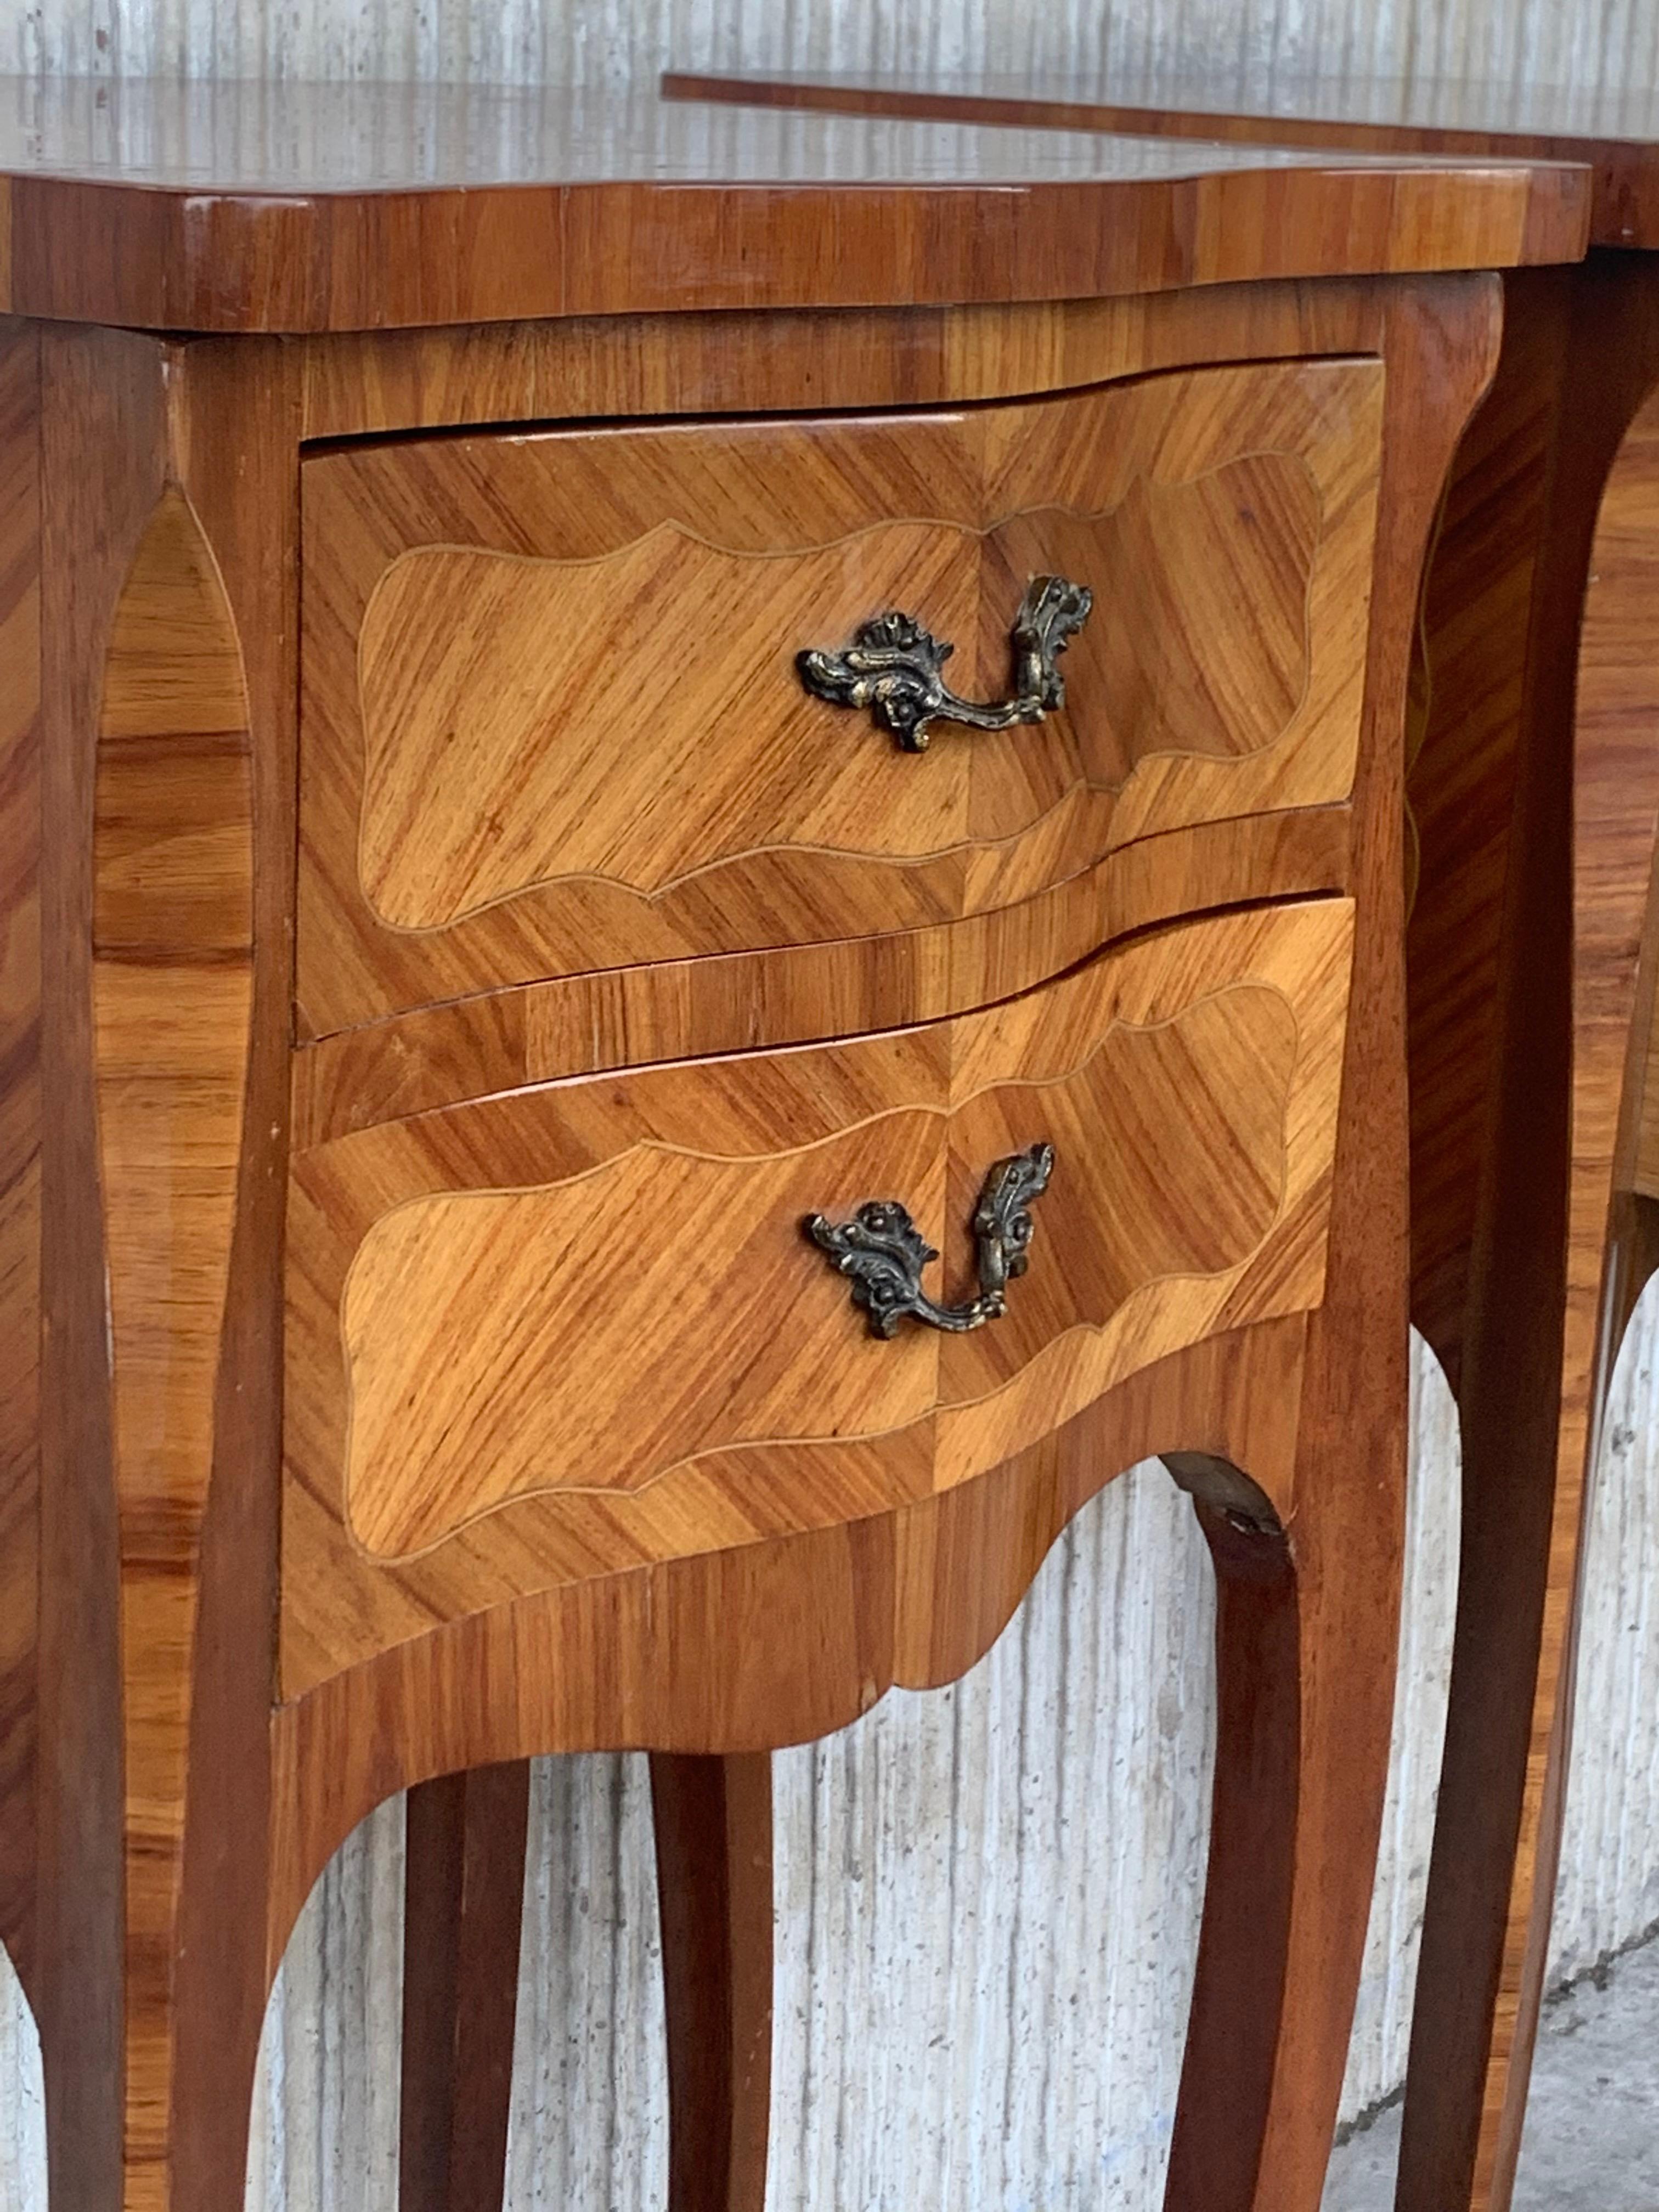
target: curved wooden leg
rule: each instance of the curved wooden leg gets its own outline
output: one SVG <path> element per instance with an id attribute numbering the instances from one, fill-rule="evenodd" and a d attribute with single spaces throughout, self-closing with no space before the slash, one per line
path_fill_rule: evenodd
<path id="1" fill-rule="evenodd" d="M 1176 1462 L 1180 1478 L 1194 1489 L 1218 1571 L 1220 1722 L 1205 1915 L 1165 2202 L 1168 2212 L 1317 2212 L 1335 2123 L 1363 1954 L 1386 1780 L 1395 1671 L 1406 1477 L 1407 1215 L 1401 772 L 1408 650 L 1428 527 L 1451 455 L 1416 422 L 1398 420 L 1395 450 L 1409 465 L 1386 489 L 1380 521 L 1365 726 L 1355 789 L 1357 928 L 1322 1304 L 1308 1319 L 1291 1441 L 1244 1477 L 1224 1462 Z M 1405 308 L 1392 337 L 1436 382 L 1449 363 L 1441 333 Z M 1462 361 L 1465 397 L 1471 408 L 1492 365 L 1484 350 Z M 1288 1412 L 1281 1378 L 1272 1402 L 1281 1421 Z"/>
<path id="2" fill-rule="evenodd" d="M 773 1941 L 772 1784 L 770 1757 L 762 1753 L 727 1756 L 653 1754 L 651 1764 L 667 2027 L 670 2114 L 670 2212 L 762 2212 L 765 2197 L 770 2081 Z"/>
<path id="3" fill-rule="evenodd" d="M 1645 1260 L 1622 1230 L 1613 1200 L 1632 1186 L 1637 973 L 1659 798 L 1651 623 L 1659 471 L 1659 416 L 1645 397 L 1659 372 L 1659 283 L 1629 255 L 1597 255 L 1575 270 L 1547 417 L 1550 495 L 1529 520 L 1506 511 L 1501 535 L 1537 544 L 1523 648 L 1487 637 L 1488 664 L 1523 677 L 1516 730 L 1520 755 L 1501 964 L 1490 986 L 1499 1023 L 1471 1254 L 1459 1399 L 1464 1449 L 1462 1560 L 1445 1751 L 1413 2018 L 1396 2203 L 1400 2212 L 1501 2212 L 1510 2202 L 1546 1964 L 1571 1722 L 1573 1590 L 1583 1489 L 1607 1364 Z M 1448 743 L 1460 753 L 1467 732 L 1449 711 Z"/>
<path id="4" fill-rule="evenodd" d="M 399 2193 L 400 2212 L 499 2212 L 503 2197 L 519 1974 L 529 1790 L 529 1763 L 517 1760 L 440 1778 L 409 1790 L 407 1809 Z"/>
<path id="5" fill-rule="evenodd" d="M 1528 1683 L 1527 1755 L 1474 2177 L 1473 2203 L 1496 2212 L 1509 2203 L 1521 2144 L 1530 2063 L 1543 1992 L 1570 1754 L 1583 1514 L 1613 1358 L 1655 1253 L 1652 1200 L 1659 1188 L 1650 1101 L 1656 984 L 1659 982 L 1659 874 L 1654 865 L 1659 820 L 1659 750 L 1652 742 L 1659 674 L 1652 647 L 1651 611 L 1659 571 L 1659 393 L 1649 392 L 1620 446 L 1598 509 L 1583 617 L 1574 730 L 1571 1133 L 1558 1433 L 1553 1434 L 1554 1484 L 1535 1674 Z M 1659 375 L 1659 289 L 1650 280 L 1638 299 L 1640 340 L 1627 372 L 1650 383 Z"/>
<path id="6" fill-rule="evenodd" d="M 1513 763 L 1509 803 L 1485 809 L 1505 834 L 1482 905 L 1503 926 L 1478 994 L 1491 1034 L 1462 1072 L 1484 1098 L 1484 1116 L 1442 1162 L 1468 1194 L 1460 1311 L 1449 1335 L 1418 1307 L 1457 1392 L 1462 1451 L 1461 1571 L 1449 1699 L 1413 2022 L 1397 2198 L 1401 2212 L 1450 2212 L 1470 2203 L 1521 1813 L 1549 1554 L 1561 1334 L 1568 1140 L 1571 852 L 1571 684 L 1574 630 L 1588 546 L 1583 504 L 1555 463 L 1577 270 L 1517 298 L 1517 318 L 1493 400 L 1514 385 L 1520 429 L 1508 450 L 1526 461 L 1526 474 L 1504 485 L 1489 458 L 1480 475 L 1466 454 L 1455 500 L 1472 501 L 1464 474 L 1503 514 L 1517 572 L 1507 612 L 1484 606 L 1464 680 L 1511 702 L 1500 731 Z M 1474 994 L 1456 988 L 1455 971 L 1418 974 L 1454 1022 Z M 1447 742 L 1461 758 L 1466 734 L 1456 676 L 1441 710 Z M 1456 922 L 1455 875 L 1443 866 L 1428 897 Z"/>
<path id="7" fill-rule="evenodd" d="M 1224 1463 L 1170 1455 L 1176 1478 L 1193 1492 L 1218 1577 L 1218 1731 L 1205 1912 L 1166 2197 L 1167 2212 L 1317 2212 L 1337 2112 L 1364 1945 L 1389 1757 L 1401 1564 L 1399 1519 L 1386 1500 L 1403 1486 L 1356 1479 L 1329 1436 L 1315 1462 L 1297 1462 L 1298 1504 L 1287 1528 L 1256 1486 Z M 1371 1514 L 1346 1510 L 1344 1491 L 1376 1491 Z"/>

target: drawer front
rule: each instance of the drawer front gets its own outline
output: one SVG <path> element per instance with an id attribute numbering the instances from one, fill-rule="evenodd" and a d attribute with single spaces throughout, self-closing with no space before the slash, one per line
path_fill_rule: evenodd
<path id="1" fill-rule="evenodd" d="M 1381 364 L 1336 360 L 1169 374 L 1053 399 L 904 416 L 737 421 L 422 440 L 328 452 L 305 463 L 299 992 L 302 1030 L 321 1035 L 397 1010 L 547 977 L 716 952 L 902 932 L 1018 902 L 1139 837 L 1193 823 L 1341 799 L 1351 788 L 1359 719 L 1381 416 Z M 803 649 L 839 653 L 874 616 L 896 609 L 953 649 L 944 679 L 975 702 L 1015 696 L 1013 623 L 1030 578 L 1051 573 L 1089 587 L 1094 607 L 1058 659 L 1065 701 L 1039 720 L 989 731 L 935 723 L 926 752 L 906 751 L 871 713 L 809 693 L 796 665 Z"/>
<path id="2" fill-rule="evenodd" d="M 1318 1303 L 1352 927 L 1350 903 L 1335 900 L 1182 925 L 995 1009 L 880 1037 L 556 1083 L 383 1125 L 297 1156 L 289 1204 L 283 1684 L 288 1693 L 438 1622 L 550 1586 L 883 1511 L 981 1473 L 1036 1440 L 1140 1366 L 1221 1330 Z M 942 1259 L 917 1278 L 933 1301 L 964 1304 L 994 1282 L 1003 1222 L 975 1249 L 969 1231 L 993 1164 L 1046 1144 L 1054 1155 L 1047 1188 L 1029 1201 L 1030 1267 L 1006 1283 L 1002 1316 L 961 1334 L 902 1317 L 883 1339 L 802 1220 L 817 1213 L 839 1231 L 872 1200 L 898 1201 Z"/>

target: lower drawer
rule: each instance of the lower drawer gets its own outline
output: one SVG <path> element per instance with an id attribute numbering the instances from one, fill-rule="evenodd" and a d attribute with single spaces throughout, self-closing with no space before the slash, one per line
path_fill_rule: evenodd
<path id="1" fill-rule="evenodd" d="M 1020 999 L 975 1014 L 880 1036 L 548 1084 L 379 1126 L 299 1155 L 290 1189 L 283 1682 L 287 1695 L 434 1624 L 550 1586 L 880 1512 L 994 1467 L 1149 1362 L 1239 1323 L 1306 1309 L 1320 1301 L 1352 933 L 1352 906 L 1339 899 L 1192 922 L 1131 945 Z"/>

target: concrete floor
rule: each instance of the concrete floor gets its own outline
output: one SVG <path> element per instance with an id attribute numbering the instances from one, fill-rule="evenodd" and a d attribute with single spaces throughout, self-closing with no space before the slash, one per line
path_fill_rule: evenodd
<path id="1" fill-rule="evenodd" d="M 1608 1968 L 1600 1986 L 1589 1979 L 1548 2005 L 1541 2028 L 1515 2201 L 1515 2212 L 1659 2212 L 1659 1942 L 1651 1942 Z M 1401 2115 L 1396 2106 L 1337 2150 L 1325 2191 L 1322 2212 L 1391 2212 Z"/>

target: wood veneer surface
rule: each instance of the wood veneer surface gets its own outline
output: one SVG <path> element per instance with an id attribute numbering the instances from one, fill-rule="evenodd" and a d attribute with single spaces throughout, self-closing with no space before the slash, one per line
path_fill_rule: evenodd
<path id="1" fill-rule="evenodd" d="M 0 1333 L 0 1937 L 27 1984 L 31 1978 L 33 1905 L 40 1481 L 40 1274 L 42 1227 L 40 1048 L 40 466 L 35 422 L 40 352 L 34 332 L 21 329 L 0 338 L 0 654 L 9 674 L 0 723 L 0 1303 L 8 1322 Z"/>
<path id="2" fill-rule="evenodd" d="M 1583 1536 L 1614 1358 L 1642 1287 L 1659 1264 L 1659 1227 L 1650 1192 L 1653 1031 L 1659 913 L 1653 871 L 1659 820 L 1659 753 L 1652 741 L 1658 690 L 1650 617 L 1659 556 L 1654 519 L 1659 511 L 1659 291 L 1654 263 L 1641 261 L 1630 284 L 1604 270 L 1611 295 L 1577 323 L 1568 376 L 1589 374 L 1584 352 L 1613 332 L 1618 374 L 1605 380 L 1589 427 L 1569 434 L 1565 495 L 1558 503 L 1556 530 L 1578 542 L 1577 574 L 1588 572 L 1572 738 L 1572 937 L 1556 958 L 1571 977 L 1571 1122 L 1564 1206 L 1564 1285 L 1554 1309 L 1561 1347 L 1554 1486 L 1531 1516 L 1537 1555 L 1536 1668 L 1526 1714 L 1526 1765 L 1474 2201 L 1498 2209 L 1509 2203 L 1520 2154 L 1528 2075 L 1543 1996 L 1571 1739 L 1577 1642 L 1584 1608 Z"/>
<path id="3" fill-rule="evenodd" d="M 112 88 L 51 81 L 0 98 L 0 310 L 190 331 L 343 330 L 583 313 L 1099 296 L 1264 277 L 1491 268 L 1580 255 L 1588 233 L 1589 177 L 1572 165 L 1411 163 L 1048 132 L 969 131 L 754 115 L 715 129 L 707 116 L 648 97 L 603 101 L 555 88 L 537 95 L 402 87 L 131 83 Z"/>
<path id="4" fill-rule="evenodd" d="M 1353 778 L 1374 528 L 1382 374 L 1372 361 L 1260 363 L 1139 380 L 1024 404 L 868 417 L 714 422 L 404 442 L 330 452 L 306 465 L 299 999 L 302 1032 L 322 1036 L 405 1008 L 525 982 L 705 954 L 900 934 L 1027 901 L 1077 878 L 1111 850 L 1177 829 L 1346 802 Z M 1010 620 L 1030 574 L 1071 575 L 1092 588 L 1097 607 L 1064 654 L 1065 703 L 1041 721 L 990 734 L 939 726 L 924 757 L 902 750 L 868 715 L 809 696 L 793 663 L 801 646 L 842 646 L 874 611 L 897 606 L 956 647 L 948 678 L 972 698 L 1007 696 Z"/>
<path id="5" fill-rule="evenodd" d="M 272 1951 L 343 1826 L 388 1790 L 474 1762 L 609 1741 L 690 1753 L 750 1750 L 847 1719 L 891 1682 L 959 1672 L 1008 1615 L 1055 1528 L 1115 1468 L 1158 1446 L 1221 1453 L 1249 1468 L 1267 1504 L 1259 1555 L 1212 1530 L 1236 1595 L 1225 1642 L 1240 1685 L 1270 1675 L 1231 1747 L 1191 2092 L 1180 2136 L 1194 2201 L 1311 2212 L 1334 2106 L 1384 1763 L 1404 1404 L 1395 1312 L 1404 1277 L 1399 788 L 1412 593 L 1451 441 L 1493 363 L 1496 283 L 1468 276 L 1210 299 L 1206 339 L 1148 301 L 1112 315 L 1007 313 L 999 389 L 1031 390 L 1026 350 L 1103 373 L 1091 339 L 1105 329 L 1114 371 L 1328 350 L 1339 329 L 1386 360 L 1376 600 L 1353 797 L 1335 842 L 1305 850 L 1241 825 L 1219 870 L 1180 854 L 1173 886 L 1127 901 L 1141 916 L 1315 887 L 1352 890 L 1358 920 L 1334 1176 L 1328 1123 L 1285 1104 L 1286 1143 L 1311 1179 L 1244 1304 L 1200 1317 L 1205 1338 L 1130 1367 L 1063 1441 L 1021 1415 L 988 1449 L 1018 1458 L 877 1513 L 690 1557 L 671 1551 L 551 1587 L 530 1542 L 470 1557 L 450 1593 L 430 1573 L 474 1536 L 470 1527 L 394 1577 L 337 1537 L 338 1632 L 362 1656 L 272 1711 L 285 1194 L 289 1192 L 301 446 L 306 391 L 349 431 L 349 391 L 380 410 L 402 404 L 367 344 L 334 380 L 307 347 L 42 329 L 43 376 L 21 356 L 15 457 L 42 455 L 44 507 L 43 1142 L 41 1649 L 36 1961 L 54 2192 L 79 2208 L 231 2207 L 242 2189 L 247 2092 Z M 809 1019 L 795 969 L 780 1000 L 736 1008 L 667 979 L 658 990 L 556 999 L 586 1040 L 540 1039 L 562 1068 L 614 1066 L 637 1042 L 752 1023 L 768 1048 Z M 307 1132 L 294 1186 L 358 1147 L 380 1159 L 416 1158 L 435 1131 L 442 1167 L 465 1169 L 468 1133 L 514 1112 L 442 1065 L 422 1115 Z M 961 971 L 888 977 L 839 953 L 832 1035 L 897 1000 L 1017 988 L 1041 947 L 972 947 Z M 690 387 L 713 363 L 708 331 L 688 325 L 687 357 L 669 359 L 661 325 L 623 343 L 577 337 L 619 381 Z M 859 331 L 848 317 L 823 352 L 825 373 L 911 386 L 923 356 L 892 321 Z M 723 1076 L 714 1065 L 552 1086 L 622 1131 L 635 1102 Z M 1177 940 L 1307 926 L 1307 908 L 1223 917 L 1112 952 L 1102 967 L 1145 971 Z M 1090 972 L 956 1024 L 965 1057 L 1091 982 Z M 447 343 L 477 368 L 465 333 L 421 334 L 416 402 L 440 412 L 477 384 L 444 380 Z M 804 318 L 784 351 L 730 324 L 734 384 L 814 360 Z M 184 1206 L 143 1202 L 158 1157 L 133 1140 L 152 1080 Z M 758 2045 L 756 2007 L 733 2001 L 720 2075 L 735 2083 Z M 133 1006 L 161 974 L 172 986 L 154 1051 L 135 1067 Z M 1334 1063 L 1343 1025 L 1310 1002 L 1297 1045 Z M 160 1632 L 124 1680 L 123 1594 Z M 562 331 L 523 349 L 526 389 L 564 352 Z M 724 1939 L 732 1988 L 759 1955 L 740 1926 Z M 728 1802 L 732 1883 L 759 1848 Z M 942 368 L 960 379 L 1000 341 L 981 329 Z M 731 2139 L 732 2168 L 754 2172 L 754 2101 Z M 1002 1341 L 989 1331 L 950 1352 L 968 1378 Z M 495 1537 L 542 1500 L 520 1498 L 476 1523 Z M 132 866 L 176 790 L 152 872 Z M 20 607 L 35 561 L 19 505 Z M 864 1066 L 856 1044 L 826 1047 L 813 1062 Z M 511 362 L 486 348 L 501 395 Z"/>
<path id="6" fill-rule="evenodd" d="M 114 611 L 105 665 L 94 800 L 93 1050 L 108 1268 L 116 1486 L 123 1532 L 121 1621 L 131 1959 L 126 2077 L 129 2161 L 162 2165 L 167 2156 L 172 2051 L 162 2032 L 183 1838 L 178 1813 L 188 1778 L 191 1705 L 187 1659 L 198 1634 L 194 1546 L 160 1534 L 199 1526 L 212 1468 L 215 1392 L 232 1235 L 252 997 L 252 872 L 248 707 L 238 639 L 210 551 L 183 495 L 169 486 L 148 521 Z"/>
<path id="7" fill-rule="evenodd" d="M 1659 247 L 1659 91 L 1639 83 L 1594 90 L 1470 77 L 1277 76 L 1253 96 L 1231 72 L 1224 81 L 1196 72 L 1161 72 L 1155 79 L 1104 84 L 1055 73 L 1026 77 L 1007 73 L 902 73 L 876 76 L 673 71 L 663 76 L 665 97 L 816 112 L 1130 134 L 1313 149 L 1344 148 L 1384 155 L 1550 160 L 1587 163 L 1593 169 L 1591 240 L 1599 244 Z"/>
<path id="8" fill-rule="evenodd" d="M 1138 1369 L 1204 1335 L 1314 1305 L 1320 1296 L 1352 910 L 1334 900 L 1199 923 L 1159 934 L 1002 1008 L 878 1039 L 540 1088 L 374 1127 L 296 1158 L 289 1226 L 289 1446 L 284 1538 L 284 1694 L 292 1696 L 436 1620 L 562 1583 L 892 1509 L 987 1469 Z M 959 1288 L 968 1270 L 961 1235 L 991 1162 L 1045 1138 L 1058 1147 L 1051 1206 L 1036 1205 L 1038 1245 L 998 1325 L 959 1337 L 914 1329 L 877 1341 L 799 1227 L 808 1211 L 842 1218 L 872 1197 L 905 1202 Z M 637 1389 L 637 1346 L 650 1343 L 653 1389 Z"/>

